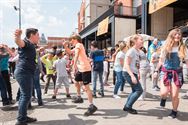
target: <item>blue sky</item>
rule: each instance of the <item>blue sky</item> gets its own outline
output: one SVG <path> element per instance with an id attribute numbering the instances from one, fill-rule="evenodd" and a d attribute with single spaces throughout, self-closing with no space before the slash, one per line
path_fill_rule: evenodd
<path id="1" fill-rule="evenodd" d="M 78 17 L 77 19 L 77 14 L 80 8 L 81 2 L 83 0 L 21 0 L 22 5 L 21 9 L 22 15 L 22 27 L 23 33 L 22 38 L 24 37 L 25 29 L 31 27 L 38 28 L 40 34 L 43 33 L 45 34 L 45 37 L 52 36 L 61 37 L 65 37 L 70 36 L 72 32 L 76 31 Z M 10 46 L 10 47 L 15 46 L 16 46 L 14 42 L 14 32 L 19 26 L 18 11 L 15 11 L 13 7 L 15 4 L 18 8 L 18 1 L 20 0 L 0 0 L 0 43 L 4 43 Z"/>

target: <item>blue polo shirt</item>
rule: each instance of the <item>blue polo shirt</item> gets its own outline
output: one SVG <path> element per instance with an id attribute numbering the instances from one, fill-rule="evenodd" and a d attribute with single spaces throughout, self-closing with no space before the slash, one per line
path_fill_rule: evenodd
<path id="1" fill-rule="evenodd" d="M 36 52 L 35 45 L 30 42 L 26 37 L 23 41 L 25 42 L 25 46 L 22 48 L 19 47 L 18 49 L 19 59 L 18 64 L 16 66 L 17 69 L 22 71 L 25 72 L 34 73 L 34 72 L 36 68 L 36 64 L 35 60 L 36 56 Z"/>
<path id="2" fill-rule="evenodd" d="M 94 50 L 96 51 L 92 51 L 90 56 L 93 61 L 93 70 L 96 71 L 103 71 L 103 66 L 104 56 L 104 52 L 101 50 Z"/>

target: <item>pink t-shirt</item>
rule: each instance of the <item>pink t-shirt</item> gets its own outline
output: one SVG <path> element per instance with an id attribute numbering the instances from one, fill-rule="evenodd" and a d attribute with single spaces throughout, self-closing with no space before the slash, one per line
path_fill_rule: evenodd
<path id="1" fill-rule="evenodd" d="M 77 63 L 78 71 L 80 72 L 84 72 L 91 71 L 91 67 L 90 62 L 86 54 L 85 49 L 83 45 L 84 44 L 78 43 L 77 43 L 75 47 L 75 49 L 79 49 L 78 58 Z"/>

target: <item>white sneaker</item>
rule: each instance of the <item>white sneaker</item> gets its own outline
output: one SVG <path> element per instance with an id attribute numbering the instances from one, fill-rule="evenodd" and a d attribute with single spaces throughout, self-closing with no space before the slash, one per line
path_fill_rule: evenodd
<path id="1" fill-rule="evenodd" d="M 145 99 L 141 97 L 140 98 L 139 96 L 138 101 L 144 101 Z"/>
<path id="2" fill-rule="evenodd" d="M 126 94 L 126 92 L 122 91 L 120 91 L 120 94 Z"/>
<path id="3" fill-rule="evenodd" d="M 117 95 L 113 95 L 113 98 L 118 99 L 122 98 L 121 97 Z"/>
<path id="4" fill-rule="evenodd" d="M 155 88 L 153 88 L 151 89 L 155 91 L 159 91 L 161 90 L 157 87 L 153 87 Z"/>

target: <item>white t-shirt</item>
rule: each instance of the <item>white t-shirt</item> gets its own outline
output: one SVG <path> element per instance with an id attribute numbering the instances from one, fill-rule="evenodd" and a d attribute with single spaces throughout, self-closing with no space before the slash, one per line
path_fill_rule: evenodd
<path id="1" fill-rule="evenodd" d="M 67 60 L 63 58 L 59 59 L 58 59 L 53 63 L 53 67 L 55 67 L 57 73 L 57 77 L 65 76 L 69 76 L 68 75 L 66 70 Z"/>
<path id="2" fill-rule="evenodd" d="M 149 62 L 146 55 L 143 51 L 140 50 L 139 54 L 140 52 L 140 69 L 149 69 L 150 67 Z"/>
<path id="3" fill-rule="evenodd" d="M 108 72 L 108 61 L 103 61 L 103 72 Z"/>
<path id="4" fill-rule="evenodd" d="M 131 59 L 130 68 L 133 73 L 138 74 L 138 72 L 140 65 L 139 51 L 137 50 L 133 47 L 129 49 L 126 54 L 125 59 L 126 60 L 129 56 Z M 125 68 L 123 68 L 123 71 L 127 71 L 127 69 Z"/>
<path id="5" fill-rule="evenodd" d="M 123 70 L 123 67 L 120 63 L 120 59 L 123 59 L 123 61 L 125 57 L 125 53 L 123 51 L 119 51 L 116 56 L 114 64 L 114 70 L 117 72 L 119 72 Z"/>
<path id="6" fill-rule="evenodd" d="M 159 59 L 159 55 L 160 56 L 157 52 L 154 52 L 151 57 L 153 59 Z M 155 63 L 150 62 L 150 67 L 151 65 L 152 69 L 155 69 L 157 66 L 158 62 L 153 62 Z"/>

